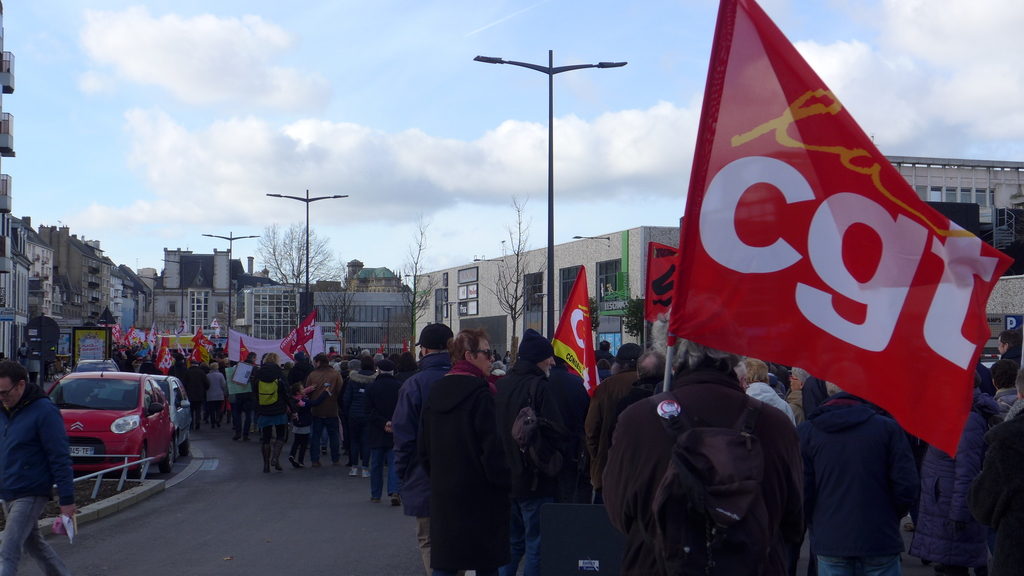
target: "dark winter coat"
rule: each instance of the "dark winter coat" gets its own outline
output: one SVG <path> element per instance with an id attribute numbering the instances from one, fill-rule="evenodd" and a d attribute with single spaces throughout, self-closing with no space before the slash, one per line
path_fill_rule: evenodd
<path id="1" fill-rule="evenodd" d="M 376 378 L 366 389 L 363 400 L 363 408 L 366 415 L 368 425 L 367 430 L 368 444 L 370 448 L 385 449 L 394 449 L 393 433 L 385 431 L 385 424 L 392 420 L 398 400 L 398 395 L 402 384 L 391 374 L 379 374 Z"/>
<path id="2" fill-rule="evenodd" d="M 615 415 L 615 410 L 618 400 L 628 393 L 638 378 L 636 370 L 619 373 L 601 381 L 595 391 L 590 404 L 585 422 L 585 430 L 587 446 L 591 460 L 591 481 L 596 491 L 600 492 L 602 488 L 602 476 L 612 438 L 609 433 L 611 422 Z"/>
<path id="3" fill-rule="evenodd" d="M 140 365 L 139 369 L 139 373 L 157 375 L 162 375 L 162 373 L 156 366 L 152 361 L 145 361 Z"/>
<path id="4" fill-rule="evenodd" d="M 297 360 L 287 375 L 287 381 L 289 385 L 297 383 L 305 383 L 306 379 L 314 369 L 313 365 L 306 359 L 301 360 Z"/>
<path id="5" fill-rule="evenodd" d="M 826 401 L 829 397 L 825 381 L 812 376 L 805 381 L 802 391 L 802 405 L 805 417 L 809 416 L 822 404 Z"/>
<path id="6" fill-rule="evenodd" d="M 1015 417 L 991 429 L 984 437 L 988 447 L 982 471 L 971 484 L 968 500 L 970 510 L 975 519 L 981 523 L 997 530 L 996 544 L 991 576 L 1016 576 L 1024 565 L 1024 549 L 1020 545 L 1020 535 L 1024 533 L 1024 417 Z"/>
<path id="7" fill-rule="evenodd" d="M 620 415 L 603 477 L 604 501 L 613 525 L 627 536 L 621 573 L 625 576 L 658 575 L 653 544 L 654 526 L 652 502 L 667 466 L 675 439 L 667 434 L 656 411 L 645 401 L 630 406 Z M 803 473 L 797 433 L 788 416 L 777 410 L 762 410 L 753 431 L 762 444 L 765 464 L 762 493 L 769 520 L 767 539 L 771 544 L 763 576 L 786 576 L 787 545 L 800 541 L 804 532 L 802 492 Z M 732 427 L 740 415 L 747 398 L 734 373 L 705 368 L 682 372 L 674 383 L 673 393 L 691 418 L 698 417 L 713 426 Z"/>
<path id="8" fill-rule="evenodd" d="M 451 370 L 450 356 L 447 351 L 426 355 L 419 362 L 419 372 L 408 379 L 400 388 L 397 405 L 392 420 L 395 449 L 395 469 L 398 477 L 404 512 L 407 516 L 422 517 L 429 517 L 430 485 L 429 479 L 419 463 L 417 449 L 420 433 L 420 424 L 422 409 L 433 383 Z"/>
<path id="9" fill-rule="evenodd" d="M 184 361 L 176 361 L 172 367 L 168 370 L 168 375 L 178 378 L 182 383 L 184 383 L 188 369 Z"/>
<path id="10" fill-rule="evenodd" d="M 69 443 L 60 410 L 50 400 L 38 385 L 26 382 L 21 399 L 12 409 L 0 406 L 0 499 L 7 501 L 29 496 L 51 497 L 56 483 L 60 506 L 74 504 L 75 491 Z"/>
<path id="11" fill-rule="evenodd" d="M 979 359 L 976 365 L 976 371 L 981 378 L 982 382 L 980 388 L 982 392 L 994 397 L 996 390 L 993 383 L 990 369 L 983 364 L 980 359 Z M 1018 357 L 1017 361 L 1020 365 L 1020 360 Z"/>
<path id="12" fill-rule="evenodd" d="M 518 360 L 507 375 L 499 380 L 496 385 L 498 390 L 496 395 L 497 425 L 506 456 L 506 461 L 511 473 L 511 497 L 516 498 L 533 498 L 554 497 L 558 492 L 558 481 L 556 476 L 546 476 L 536 472 L 527 466 L 519 446 L 512 437 L 512 426 L 521 409 L 527 406 L 531 383 L 536 381 L 536 397 L 532 404 L 537 415 L 562 425 L 562 421 L 554 389 L 543 372 L 535 363 L 525 360 Z M 562 438 L 559 449 L 564 453 L 568 438 Z"/>
<path id="13" fill-rule="evenodd" d="M 816 554 L 830 556 L 878 556 L 901 554 L 904 550 L 904 542 L 900 532 L 899 522 L 917 500 L 920 485 L 914 458 L 904 433 L 895 421 L 879 414 L 872 406 L 844 393 L 832 397 L 798 427 L 804 470 L 804 513 L 810 530 L 811 546 Z"/>
<path id="14" fill-rule="evenodd" d="M 374 372 L 361 370 L 350 375 L 343 398 L 345 411 L 347 415 L 350 419 L 361 419 L 365 418 L 365 413 L 363 405 L 365 389 L 374 381 L 375 376 Z"/>
<path id="15" fill-rule="evenodd" d="M 1003 354 L 1000 357 L 1000 359 L 1007 359 L 1012 360 L 1018 363 L 1020 366 L 1022 362 L 1022 352 L 1024 349 L 1022 346 L 1015 346 L 1017 347 L 1010 348 Z"/>
<path id="16" fill-rule="evenodd" d="M 956 458 L 951 458 L 935 447 L 929 447 L 924 459 L 921 472 L 921 495 L 918 520 L 909 554 L 921 559 L 952 566 L 980 567 L 986 565 L 987 557 L 986 541 L 988 529 L 973 519 L 967 504 L 969 487 L 982 468 L 985 452 L 984 436 L 989 426 L 988 419 L 998 413 L 998 407 L 992 398 L 975 389 L 973 405 L 959 443 Z"/>
<path id="17" fill-rule="evenodd" d="M 433 382 L 422 412 L 422 432 L 418 448 L 419 460 L 430 479 L 430 513 L 431 568 L 455 572 L 462 569 L 494 570 L 510 562 L 510 503 L 508 494 L 511 487 L 508 467 L 496 424 L 495 401 L 484 378 L 453 373 Z"/>
<path id="18" fill-rule="evenodd" d="M 207 375 L 198 365 L 195 364 L 187 369 L 182 380 L 189 402 L 193 404 L 205 402 L 206 398 L 206 391 L 209 389 L 210 385 Z"/>
<path id="19" fill-rule="evenodd" d="M 265 362 L 253 372 L 253 385 L 255 400 L 254 405 L 256 416 L 275 416 L 287 413 L 291 409 L 292 399 L 285 380 L 286 376 L 282 368 L 277 364 Z M 265 405 L 259 404 L 259 381 L 268 382 L 274 381 L 278 382 L 278 398 L 274 404 Z"/>
<path id="20" fill-rule="evenodd" d="M 585 421 L 590 403 L 590 397 L 580 376 L 572 372 L 563 364 L 557 364 L 552 367 L 548 378 L 557 401 L 562 422 L 570 434 L 566 452 L 566 466 L 576 467 L 581 454 L 586 450 L 585 443 Z"/>

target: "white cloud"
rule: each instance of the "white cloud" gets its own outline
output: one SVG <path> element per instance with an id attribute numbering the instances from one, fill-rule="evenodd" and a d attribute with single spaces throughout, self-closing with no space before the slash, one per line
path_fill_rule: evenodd
<path id="1" fill-rule="evenodd" d="M 460 203 L 506 205 L 512 194 L 539 196 L 546 194 L 547 134 L 546 126 L 509 120 L 472 142 L 438 138 L 413 129 L 392 135 L 358 125 L 317 120 L 301 120 L 279 128 L 255 117 L 219 121 L 202 130 L 190 131 L 162 111 L 134 109 L 126 113 L 127 131 L 132 143 L 128 163 L 142 175 L 152 196 L 127 208 L 95 205 L 81 214 L 81 220 L 115 217 L 124 222 L 186 222 L 194 218 L 197 207 L 202 206 L 207 220 L 264 226 L 282 213 L 281 201 L 265 198 L 267 193 L 300 194 L 308 187 L 313 195 L 351 194 L 350 203 L 374 208 L 360 212 L 363 220 L 409 221 L 416 213 L 444 210 Z M 684 195 L 699 113 L 662 102 L 649 109 L 606 113 L 590 123 L 573 116 L 555 120 L 555 187 L 561 201 Z"/>
<path id="2" fill-rule="evenodd" d="M 318 74 L 304 74 L 294 69 L 274 66 L 275 57 L 294 46 L 295 39 L 283 29 L 256 16 L 237 18 L 219 18 L 208 14 L 186 19 L 174 14 L 153 18 L 144 7 L 133 7 L 121 12 L 84 10 L 85 23 L 80 33 L 80 41 L 87 54 L 96 64 L 111 67 L 118 77 L 137 83 L 158 86 L 169 91 L 177 100 L 194 105 L 226 104 L 263 106 L 289 110 L 321 110 L 330 98 L 331 90 L 326 80 Z M 95 85 L 85 81 L 83 87 L 87 90 Z"/>
<path id="3" fill-rule="evenodd" d="M 114 92 L 115 87 L 115 83 L 113 79 L 98 72 L 89 70 L 79 76 L 78 85 L 79 89 L 86 94 L 109 93 Z"/>

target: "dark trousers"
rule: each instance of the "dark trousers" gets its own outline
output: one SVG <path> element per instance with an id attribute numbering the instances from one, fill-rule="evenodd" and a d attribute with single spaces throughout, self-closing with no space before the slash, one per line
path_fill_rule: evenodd
<path id="1" fill-rule="evenodd" d="M 290 450 L 290 456 L 295 458 L 299 463 L 303 463 L 310 435 L 307 433 L 305 434 L 295 433 L 293 443 Z"/>
<path id="2" fill-rule="evenodd" d="M 368 427 L 366 418 L 350 418 L 349 427 L 351 434 L 350 460 L 353 466 L 359 465 L 361 460 L 362 466 L 368 468 L 370 463 L 370 452 L 368 442 L 367 429 Z"/>
<path id="3" fill-rule="evenodd" d="M 245 438 L 248 438 L 250 429 L 252 424 L 253 411 L 252 400 L 241 400 L 231 404 L 232 414 L 232 421 L 236 436 L 240 435 Z"/>
<path id="4" fill-rule="evenodd" d="M 216 400 L 214 401 L 207 401 L 206 406 L 207 414 L 208 414 L 211 427 L 219 426 L 221 417 L 221 408 L 224 400 Z"/>
<path id="5" fill-rule="evenodd" d="M 261 429 L 262 434 L 261 443 L 268 446 L 276 432 L 276 440 L 283 443 L 287 440 L 288 428 L 288 424 L 276 425 L 266 426 Z"/>
<path id="6" fill-rule="evenodd" d="M 343 452 L 348 455 L 348 461 L 347 466 L 350 467 L 356 465 L 351 445 L 351 432 L 347 415 L 341 414 L 340 418 L 342 431 L 342 441 L 341 443 Z"/>
<path id="7" fill-rule="evenodd" d="M 190 409 L 192 417 L 192 421 L 194 429 L 199 429 L 202 421 L 202 409 L 203 401 L 195 401 L 190 403 Z"/>

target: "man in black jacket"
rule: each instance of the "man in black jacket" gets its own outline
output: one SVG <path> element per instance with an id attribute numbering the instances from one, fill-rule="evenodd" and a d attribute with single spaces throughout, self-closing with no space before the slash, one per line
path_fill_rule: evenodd
<path id="1" fill-rule="evenodd" d="M 529 405 L 531 386 L 536 386 L 532 405 L 538 416 L 561 425 L 562 421 L 554 390 L 547 377 L 554 363 L 553 346 L 535 330 L 527 329 L 520 345 L 517 360 L 508 374 L 497 382 L 496 411 L 498 431 L 505 449 L 507 462 L 511 472 L 511 562 L 500 570 L 500 576 L 514 576 L 517 572 L 520 561 L 525 555 L 526 561 L 524 576 L 538 576 L 540 567 L 540 506 L 553 501 L 559 489 L 557 476 L 546 476 L 528 466 L 512 435 L 512 426 L 521 409 Z"/>
<path id="2" fill-rule="evenodd" d="M 398 492 L 398 482 L 394 462 L 394 441 L 392 421 L 398 400 L 399 392 L 402 383 L 394 377 L 395 364 L 387 359 L 383 359 L 376 362 L 377 374 L 373 382 L 367 386 L 363 401 L 363 407 L 367 422 L 367 434 L 371 455 L 370 482 L 372 503 L 379 503 L 382 495 L 384 462 L 387 461 L 388 473 L 387 487 L 392 506 L 401 506 L 401 499 Z"/>

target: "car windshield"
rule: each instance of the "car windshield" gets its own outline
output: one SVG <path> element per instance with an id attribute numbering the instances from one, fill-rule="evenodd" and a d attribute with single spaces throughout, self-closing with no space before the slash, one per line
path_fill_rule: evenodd
<path id="1" fill-rule="evenodd" d="M 82 361 L 77 364 L 74 371 L 77 372 L 104 371 L 119 371 L 119 369 L 114 361 L 108 360 L 97 361 Z"/>
<path id="2" fill-rule="evenodd" d="M 139 382 L 135 380 L 127 380 L 108 378 L 64 378 L 50 393 L 51 400 L 60 408 L 96 409 L 101 410 L 130 410 L 138 407 L 139 399 Z"/>

